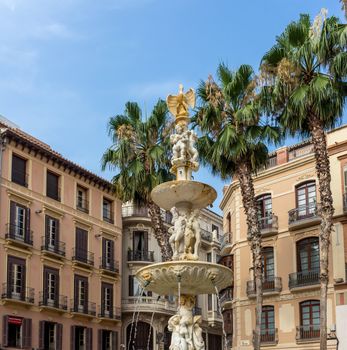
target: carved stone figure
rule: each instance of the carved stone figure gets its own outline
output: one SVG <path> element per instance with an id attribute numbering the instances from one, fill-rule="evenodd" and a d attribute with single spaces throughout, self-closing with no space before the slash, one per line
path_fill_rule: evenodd
<path id="1" fill-rule="evenodd" d="M 169 348 L 169 350 L 188 350 L 188 346 L 185 339 L 180 334 L 180 316 L 178 315 L 174 315 L 169 319 L 168 324 L 168 330 L 172 332 L 171 340 L 171 344 Z"/>
<path id="2" fill-rule="evenodd" d="M 188 112 L 189 107 L 194 108 L 195 104 L 195 94 L 193 89 L 189 89 L 187 93 L 183 94 L 183 86 L 181 83 L 179 86 L 179 94 L 175 96 L 176 95 L 169 95 L 167 98 L 167 102 L 168 108 L 172 114 L 177 118 L 175 119 L 180 119 L 180 117 L 187 118 L 188 118 L 189 113 Z"/>
<path id="3" fill-rule="evenodd" d="M 196 316 L 194 317 L 193 332 L 193 338 L 194 350 L 204 350 L 205 348 L 204 339 L 203 341 L 201 325 L 202 321 L 202 317 L 200 316 Z"/>
<path id="4" fill-rule="evenodd" d="M 187 222 L 187 216 L 185 212 L 179 213 L 177 209 L 172 207 L 171 212 L 173 214 L 173 218 L 172 221 L 173 225 L 168 231 L 171 235 L 169 239 L 169 241 L 172 247 L 173 251 L 173 259 L 178 259 L 180 255 L 183 251 L 184 249 L 183 244 L 184 246 L 184 238 Z"/>
<path id="5" fill-rule="evenodd" d="M 190 260 L 198 260 L 198 254 L 201 242 L 201 238 L 200 227 L 198 219 L 199 215 L 199 210 L 195 210 L 191 213 L 187 223 L 186 228 L 184 234 L 184 251 L 185 253 L 182 258 Z"/>
<path id="6" fill-rule="evenodd" d="M 181 337 L 184 338 L 188 346 L 188 350 L 194 350 L 193 343 L 192 331 L 193 325 L 193 321 L 192 310 L 195 304 L 195 297 L 190 295 L 182 295 L 181 300 L 179 312 L 180 319 L 179 324 L 179 332 Z"/>

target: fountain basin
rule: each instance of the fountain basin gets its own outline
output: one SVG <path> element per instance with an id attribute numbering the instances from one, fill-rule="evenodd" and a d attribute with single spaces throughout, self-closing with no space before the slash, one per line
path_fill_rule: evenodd
<path id="1" fill-rule="evenodd" d="M 185 261 L 172 261 L 154 264 L 139 269 L 136 276 L 142 286 L 146 290 L 151 291 L 159 295 L 178 295 L 178 282 L 180 279 L 181 285 L 181 294 L 195 295 L 204 294 L 216 294 L 215 286 L 220 290 L 231 286 L 233 282 L 233 275 L 232 270 L 222 265 L 207 262 L 197 261 Z"/>
<path id="2" fill-rule="evenodd" d="M 162 183 L 154 188 L 151 193 L 152 200 L 160 207 L 169 211 L 179 203 L 188 203 L 192 207 L 189 209 L 201 209 L 213 203 L 217 196 L 216 191 L 210 186 L 200 182 L 188 180 L 178 180 Z"/>

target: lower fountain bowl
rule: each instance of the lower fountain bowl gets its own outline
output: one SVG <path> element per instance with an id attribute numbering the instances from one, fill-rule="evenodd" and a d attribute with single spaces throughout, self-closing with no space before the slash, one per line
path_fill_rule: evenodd
<path id="1" fill-rule="evenodd" d="M 180 279 L 181 285 L 181 294 L 195 295 L 206 294 L 216 294 L 215 286 L 219 291 L 232 285 L 233 281 L 233 275 L 232 270 L 222 265 L 199 261 L 189 261 L 183 260 L 181 261 L 172 261 L 154 264 L 139 269 L 136 276 L 142 286 L 145 290 L 154 292 L 159 295 L 178 295 L 178 282 Z"/>

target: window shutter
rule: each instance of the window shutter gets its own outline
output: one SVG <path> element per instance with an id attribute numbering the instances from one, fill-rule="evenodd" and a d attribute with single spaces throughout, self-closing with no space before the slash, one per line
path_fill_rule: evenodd
<path id="1" fill-rule="evenodd" d="M 106 246 L 107 240 L 104 238 L 102 238 L 102 266 L 104 267 L 106 263 Z"/>
<path id="2" fill-rule="evenodd" d="M 98 350 L 102 350 L 102 337 L 103 333 L 102 335 L 103 330 L 101 329 L 99 329 L 98 332 Z"/>
<path id="3" fill-rule="evenodd" d="M 71 326 L 70 331 L 70 340 L 71 350 L 75 350 L 75 340 L 76 326 Z"/>
<path id="4" fill-rule="evenodd" d="M 10 223 L 9 232 L 7 233 L 12 234 L 10 233 L 15 232 L 14 229 L 16 214 L 15 209 L 16 211 L 16 203 L 12 201 L 10 203 Z"/>
<path id="5" fill-rule="evenodd" d="M 92 328 L 86 328 L 86 350 L 92 350 L 93 348 L 93 337 Z"/>
<path id="6" fill-rule="evenodd" d="M 116 331 L 112 331 L 112 350 L 118 350 L 118 332 Z"/>
<path id="7" fill-rule="evenodd" d="M 2 346 L 6 347 L 7 345 L 8 347 L 8 315 L 4 315 L 6 316 L 3 316 L 3 328 L 2 326 L 3 331 L 2 342 Z"/>
<path id="8" fill-rule="evenodd" d="M 74 290 L 73 307 L 73 311 L 77 311 L 77 306 L 78 302 L 77 304 L 78 298 L 78 285 L 79 277 L 75 275 L 74 278 Z"/>
<path id="9" fill-rule="evenodd" d="M 145 255 L 148 251 L 148 232 L 146 231 L 144 231 L 144 245 Z"/>
<path id="10" fill-rule="evenodd" d="M 59 219 L 55 219 L 56 223 L 56 241 L 61 241 L 60 240 L 60 223 Z M 58 246 L 58 242 L 57 243 L 57 248 Z"/>
<path id="11" fill-rule="evenodd" d="M 43 301 L 45 304 L 45 306 L 48 298 L 48 288 L 47 283 L 48 283 L 47 279 L 48 271 L 46 267 L 44 267 L 43 280 Z"/>
<path id="12" fill-rule="evenodd" d="M 47 214 L 45 217 L 45 244 L 44 244 L 46 249 L 47 249 L 49 241 L 48 242 L 49 238 L 49 224 L 50 218 Z"/>
<path id="13" fill-rule="evenodd" d="M 129 278 L 129 296 L 134 296 L 134 287 L 133 282 L 134 276 L 130 275 Z"/>
<path id="14" fill-rule="evenodd" d="M 25 238 L 26 242 L 30 242 L 30 208 L 26 208 L 26 214 L 25 233 L 26 237 Z"/>
<path id="15" fill-rule="evenodd" d="M 44 342 L 44 337 L 45 333 L 44 335 L 45 329 L 45 321 L 40 321 L 39 324 L 39 348 L 40 350 L 44 350 L 45 349 Z"/>
<path id="16" fill-rule="evenodd" d="M 24 317 L 22 326 L 23 328 L 23 347 L 26 348 L 31 348 L 32 340 L 32 319 L 29 319 L 25 318 Z"/>
<path id="17" fill-rule="evenodd" d="M 116 267 L 115 263 L 116 264 L 114 260 L 115 260 L 115 243 L 112 239 L 111 244 L 111 260 L 112 262 L 110 263 L 114 264 L 114 267 Z"/>
<path id="18" fill-rule="evenodd" d="M 101 287 L 101 313 L 104 313 L 105 309 L 105 287 L 106 287 L 105 283 L 102 282 Z"/>
<path id="19" fill-rule="evenodd" d="M 87 278 L 84 279 L 85 287 L 85 308 L 88 309 L 89 293 L 89 283 Z"/>
<path id="20" fill-rule="evenodd" d="M 56 326 L 56 350 L 62 350 L 62 339 L 63 325 L 59 323 L 57 323 Z"/>

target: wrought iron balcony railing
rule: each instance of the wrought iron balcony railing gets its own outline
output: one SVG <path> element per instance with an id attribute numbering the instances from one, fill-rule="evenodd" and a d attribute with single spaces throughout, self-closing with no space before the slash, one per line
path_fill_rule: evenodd
<path id="1" fill-rule="evenodd" d="M 12 300 L 25 302 L 33 304 L 34 303 L 34 299 L 35 293 L 34 288 L 26 287 L 19 285 L 4 283 L 3 282 L 2 289 L 2 293 L 1 295 L 2 299 L 8 299 Z"/>
<path id="2" fill-rule="evenodd" d="M 114 260 L 106 259 L 106 257 L 100 257 L 100 263 L 99 268 L 105 270 L 109 271 L 110 272 L 119 273 L 119 262 Z"/>
<path id="3" fill-rule="evenodd" d="M 299 341 L 305 341 L 319 339 L 320 337 L 320 326 L 319 324 L 317 325 L 313 325 L 297 326 L 296 329 L 296 340 Z"/>
<path id="4" fill-rule="evenodd" d="M 39 294 L 39 306 L 44 306 L 54 308 L 56 309 L 67 310 L 67 300 L 68 300 L 67 296 L 61 295 L 54 295 L 52 299 L 47 291 L 41 291 Z"/>
<path id="5" fill-rule="evenodd" d="M 271 277 L 273 278 L 268 278 L 264 279 L 262 283 L 263 293 L 278 293 L 282 291 L 282 281 L 281 277 Z M 256 294 L 256 284 L 254 280 L 249 280 L 251 281 L 247 281 L 247 295 L 248 297 L 255 296 Z"/>
<path id="6" fill-rule="evenodd" d="M 154 262 L 154 252 L 152 251 L 146 251 L 136 250 L 138 251 L 129 250 L 128 253 L 128 261 L 139 261 Z"/>
<path id="7" fill-rule="evenodd" d="M 40 239 L 42 239 L 41 251 L 44 251 L 53 253 L 64 257 L 65 255 L 66 246 L 65 242 L 59 241 L 55 241 L 57 240 L 52 241 L 48 236 L 44 236 Z"/>
<path id="8" fill-rule="evenodd" d="M 142 217 L 149 218 L 149 213 L 148 208 L 135 205 L 124 205 L 122 208 L 122 217 Z M 166 223 L 171 224 L 172 222 L 172 215 L 170 211 L 166 211 L 162 209 L 161 210 L 161 214 L 162 220 Z"/>
<path id="9" fill-rule="evenodd" d="M 271 328 L 269 329 L 261 329 L 261 336 L 260 336 L 262 345 L 263 344 L 266 344 L 271 343 L 271 344 L 279 342 L 278 341 L 278 329 L 276 328 Z"/>
<path id="10" fill-rule="evenodd" d="M 316 203 L 312 203 L 304 206 L 300 206 L 291 210 L 288 212 L 289 216 L 288 220 L 290 225 L 302 220 L 309 219 L 314 219 L 319 217 L 319 205 Z"/>
<path id="11" fill-rule="evenodd" d="M 233 297 L 233 289 L 232 287 L 228 287 L 220 292 L 220 302 L 222 306 L 225 302 L 227 302 L 232 301 Z"/>
<path id="12" fill-rule="evenodd" d="M 204 240 L 209 241 L 207 242 L 212 242 L 212 232 L 210 232 L 204 229 L 200 229 L 201 238 Z"/>
<path id="13" fill-rule="evenodd" d="M 314 270 L 310 270 L 298 272 L 293 273 L 289 274 L 289 289 L 300 287 L 315 285 L 319 284 L 320 282 L 320 272 L 319 268 Z"/>
<path id="14" fill-rule="evenodd" d="M 96 316 L 96 304 L 93 302 L 84 302 L 80 304 L 78 301 L 79 300 L 71 299 L 70 305 L 71 305 L 70 311 L 74 313 L 78 313 L 92 316 Z"/>
<path id="15" fill-rule="evenodd" d="M 29 227 L 17 225 L 12 223 L 8 223 L 6 226 L 6 230 L 5 237 L 6 239 L 11 240 L 29 245 L 33 245 L 33 231 L 28 228 Z"/>
<path id="16" fill-rule="evenodd" d="M 262 231 L 266 231 L 270 230 L 274 231 L 278 231 L 278 218 L 276 215 L 272 214 L 271 215 L 264 217 L 262 217 L 258 219 L 259 221 L 260 228 Z"/>
<path id="17" fill-rule="evenodd" d="M 72 250 L 72 260 L 78 262 L 93 266 L 94 266 L 94 253 L 86 250 L 74 248 Z"/>
<path id="18" fill-rule="evenodd" d="M 85 199 L 77 197 L 76 202 L 76 207 L 77 209 L 86 213 L 89 213 L 89 201 Z"/>
<path id="19" fill-rule="evenodd" d="M 228 233 L 224 233 L 223 237 L 222 235 L 221 245 L 221 249 L 225 247 L 227 245 L 232 243 L 232 233 L 230 232 L 226 232 Z"/>
<path id="20" fill-rule="evenodd" d="M 121 318 L 121 309 L 119 308 L 115 308 L 107 309 L 105 306 L 101 305 L 99 307 L 99 312 L 98 317 L 100 318 L 104 318 L 116 320 L 120 320 Z"/>

